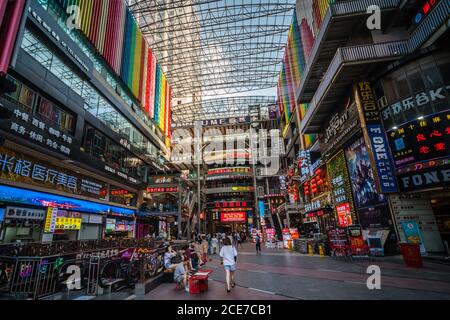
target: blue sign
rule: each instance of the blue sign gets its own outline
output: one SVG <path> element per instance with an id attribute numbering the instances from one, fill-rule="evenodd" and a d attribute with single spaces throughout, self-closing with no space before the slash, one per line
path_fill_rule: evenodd
<path id="1" fill-rule="evenodd" d="M 420 246 L 421 255 L 427 253 L 423 244 L 423 239 L 418 225 L 416 221 L 402 221 L 401 223 L 403 228 L 407 243 L 412 243 L 421 245 Z"/>
<path id="2" fill-rule="evenodd" d="M 16 188 L 0 185 L 0 201 L 46 207 L 56 207 L 65 210 L 70 210 L 89 213 L 112 213 L 124 215 L 134 215 L 134 210 L 93 202 L 60 196 L 51 194 Z"/>
<path id="3" fill-rule="evenodd" d="M 368 125 L 367 127 L 373 153 L 375 160 L 376 167 L 381 190 L 382 193 L 394 193 L 398 192 L 398 187 L 394 170 L 393 162 L 392 157 L 389 150 L 389 144 L 385 135 L 383 129 L 381 125 Z"/>
<path id="4" fill-rule="evenodd" d="M 259 210 L 259 211 L 261 219 L 264 219 L 265 215 L 265 205 L 264 201 L 260 201 L 258 202 Z"/>

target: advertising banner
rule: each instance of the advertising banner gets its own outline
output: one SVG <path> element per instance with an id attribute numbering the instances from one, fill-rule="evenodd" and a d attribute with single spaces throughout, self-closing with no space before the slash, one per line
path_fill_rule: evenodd
<path id="1" fill-rule="evenodd" d="M 370 146 L 369 153 L 369 158 L 373 168 L 377 168 L 374 172 L 377 189 L 381 193 L 394 193 L 398 191 L 393 164 L 389 150 L 386 136 L 382 124 L 377 102 L 370 82 L 362 81 L 355 85 L 354 91 L 361 124 L 366 144 Z"/>
<path id="2" fill-rule="evenodd" d="M 420 248 L 421 254 L 425 254 L 426 252 L 423 242 L 423 240 L 421 232 L 419 227 L 416 221 L 403 221 L 401 222 L 405 235 L 406 239 L 408 243 L 419 244 Z"/>
<path id="3" fill-rule="evenodd" d="M 340 150 L 327 164 L 327 170 L 330 183 L 331 181 L 332 191 L 332 195 L 335 212 L 339 220 L 347 225 L 347 223 L 352 224 L 351 221 L 356 221 L 355 210 L 353 203 L 352 188 L 351 190 L 350 180 L 346 163 L 345 154 L 343 150 Z"/>
<path id="4" fill-rule="evenodd" d="M 346 149 L 346 154 L 347 162 L 355 203 L 357 209 L 360 222 L 363 228 L 388 227 L 391 223 L 390 213 L 387 198 L 385 195 L 379 193 L 376 187 L 375 179 L 369 157 L 369 153 L 362 137 L 352 144 Z"/>

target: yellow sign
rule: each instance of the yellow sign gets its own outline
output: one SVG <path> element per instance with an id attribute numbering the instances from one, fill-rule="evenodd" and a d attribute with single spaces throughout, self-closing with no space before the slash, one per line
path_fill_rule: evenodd
<path id="1" fill-rule="evenodd" d="M 253 191 L 254 188 L 252 187 L 232 187 L 232 191 L 237 191 L 246 192 Z"/>
<path id="2" fill-rule="evenodd" d="M 81 228 L 82 219 L 78 218 L 74 218 L 58 217 L 56 220 L 56 224 L 55 229 L 58 230 L 80 230 Z"/>
<path id="3" fill-rule="evenodd" d="M 46 216 L 44 232 L 47 233 L 54 233 L 55 229 L 56 222 L 58 210 L 59 209 L 50 207 L 47 210 L 47 214 Z"/>

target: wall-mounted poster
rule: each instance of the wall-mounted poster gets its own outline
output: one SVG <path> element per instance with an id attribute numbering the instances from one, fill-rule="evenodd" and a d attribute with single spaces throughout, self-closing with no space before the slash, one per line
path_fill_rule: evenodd
<path id="1" fill-rule="evenodd" d="M 357 221 L 353 201 L 351 185 L 350 181 L 355 182 L 349 179 L 344 150 L 340 150 L 327 164 L 328 177 L 332 187 L 332 195 L 335 213 L 342 223 L 349 224 Z M 344 216 L 349 218 L 344 218 Z"/>
<path id="2" fill-rule="evenodd" d="M 374 227 L 386 227 L 390 225 L 390 221 L 389 208 L 386 195 L 378 193 L 376 186 L 375 179 L 367 148 L 365 144 L 364 138 L 360 137 L 346 149 L 346 156 L 351 183 L 355 202 L 363 228 Z"/>
<path id="3" fill-rule="evenodd" d="M 386 201 L 386 197 L 384 195 L 377 192 L 374 175 L 372 169 L 367 149 L 363 138 L 361 137 L 346 149 L 346 156 L 350 178 L 354 192 L 354 197 L 355 203 L 358 208 L 363 208 L 369 206 L 377 205 Z"/>

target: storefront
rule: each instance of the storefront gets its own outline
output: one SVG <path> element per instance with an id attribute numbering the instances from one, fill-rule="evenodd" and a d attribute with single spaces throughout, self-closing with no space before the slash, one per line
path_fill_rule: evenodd
<path id="1" fill-rule="evenodd" d="M 341 107 L 325 126 L 324 133 L 320 141 L 322 156 L 326 162 L 328 177 L 331 189 L 332 207 L 337 227 L 346 228 L 353 226 L 358 226 L 362 228 L 363 236 L 366 241 L 374 237 L 379 237 L 379 252 L 385 253 L 385 246 L 390 254 L 395 252 L 391 248 L 391 244 L 397 239 L 389 237 L 395 233 L 387 196 L 383 194 L 380 185 L 390 185 L 395 179 L 394 175 L 389 176 L 385 169 L 383 174 L 379 174 L 378 169 L 379 161 L 374 161 L 377 156 L 371 158 L 367 145 L 371 143 L 370 137 L 365 135 L 367 123 L 364 117 L 364 111 L 357 92 L 354 96 L 350 95 L 342 103 Z M 390 177 L 386 183 L 382 178 L 386 176 Z M 378 151 L 381 149 L 371 146 L 373 150 Z M 381 163 L 385 167 L 389 167 L 389 164 Z M 378 159 L 384 159 L 381 155 Z"/>
<path id="2" fill-rule="evenodd" d="M 393 209 L 396 228 L 401 241 L 412 242 L 422 242 L 425 252 L 433 253 L 448 251 L 450 213 L 450 163 L 449 150 L 450 142 L 450 50 L 447 48 L 435 49 L 413 60 L 403 61 L 379 77 L 374 86 L 396 173 L 399 193 L 388 197 Z M 408 228 L 413 227 L 417 225 L 417 234 L 411 235 Z"/>
<path id="3" fill-rule="evenodd" d="M 38 224 L 31 222 L 33 226 L 27 235 L 30 239 L 25 239 L 25 241 L 37 240 L 46 242 L 56 240 L 72 240 L 92 238 L 94 234 L 99 234 L 100 222 L 104 216 L 111 213 L 125 217 L 129 217 L 126 221 L 133 221 L 134 217 L 134 210 L 110 205 L 105 203 L 94 202 L 64 196 L 4 185 L 0 185 L 0 205 L 5 208 L 4 212 L 9 209 L 11 220 L 6 213 L 2 229 L 2 242 L 13 241 L 15 236 L 19 241 L 20 239 L 17 234 L 18 229 L 19 235 L 26 232 L 20 229 L 20 225 L 30 224 L 30 221 L 39 220 Z M 23 220 L 23 216 L 33 216 L 34 213 L 35 219 L 24 219 L 28 221 L 17 225 L 17 221 Z M 88 221 L 86 214 L 83 218 L 83 213 L 89 214 Z M 42 211 L 46 212 L 42 220 Z M 14 235 L 12 230 L 16 230 Z M 19 213 L 21 218 L 18 220 Z"/>
<path id="4" fill-rule="evenodd" d="M 19 241 L 47 241 L 100 239 L 102 233 L 103 215 L 109 212 L 116 212 L 133 216 L 134 210 L 123 208 L 119 206 L 106 204 L 108 185 L 100 181 L 63 167 L 58 166 L 40 158 L 37 153 L 24 153 L 22 148 L 9 142 L 0 148 L 0 207 L 4 213 L 0 241 L 5 243 Z M 48 224 L 49 213 L 47 208 L 55 208 L 50 226 Z"/>

